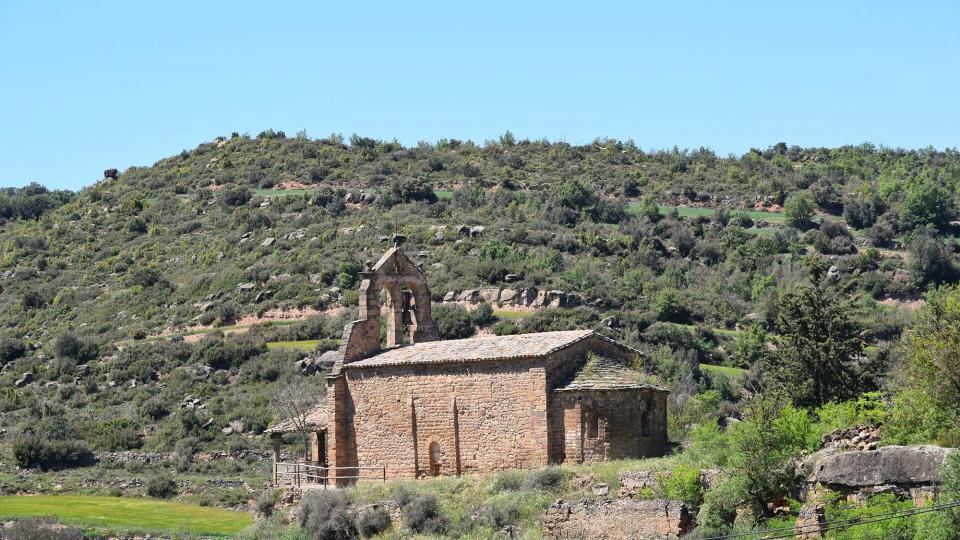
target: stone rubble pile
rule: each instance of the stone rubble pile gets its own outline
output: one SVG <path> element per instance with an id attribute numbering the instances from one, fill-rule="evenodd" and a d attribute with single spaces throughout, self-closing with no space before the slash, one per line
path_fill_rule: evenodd
<path id="1" fill-rule="evenodd" d="M 843 450 L 853 449 L 860 450 L 873 450 L 877 449 L 880 438 L 880 428 L 876 426 L 863 425 L 845 429 L 837 429 L 822 437 L 823 448 L 837 448 Z"/>

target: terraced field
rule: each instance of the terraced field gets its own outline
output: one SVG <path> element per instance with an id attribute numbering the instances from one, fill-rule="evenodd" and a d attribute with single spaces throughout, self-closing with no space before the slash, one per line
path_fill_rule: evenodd
<path id="1" fill-rule="evenodd" d="M 98 529 L 148 532 L 165 534 L 184 532 L 194 535 L 225 537 L 233 535 L 253 523 L 250 514 L 218 508 L 198 506 L 147 498 L 138 499 L 132 498 L 66 495 L 45 496 L 0 496 L 0 518 L 5 519 L 21 517 L 54 517 L 66 524 Z"/>
<path id="2" fill-rule="evenodd" d="M 314 192 L 318 190 L 314 188 L 300 188 L 296 189 L 251 189 L 251 194 L 266 197 L 279 197 L 297 195 L 302 195 Z"/>
<path id="3" fill-rule="evenodd" d="M 660 214 L 665 215 L 671 212 L 676 208 L 680 216 L 685 218 L 692 217 L 711 217 L 716 213 L 716 209 L 712 208 L 688 207 L 678 207 L 663 205 L 658 207 Z M 735 215 L 744 215 L 754 220 L 783 221 L 785 218 L 783 214 L 779 212 L 774 212 L 736 209 L 730 212 Z M 630 203 L 625 207 L 628 213 L 635 214 L 639 212 L 641 208 L 641 203 Z"/>
<path id="4" fill-rule="evenodd" d="M 739 368 L 701 363 L 699 366 L 702 371 L 724 375 L 728 377 L 733 378 L 746 374 L 748 370 Z"/>
<path id="5" fill-rule="evenodd" d="M 320 342 L 322 340 L 304 340 L 300 341 L 289 341 L 273 342 L 267 343 L 267 348 L 271 350 L 278 349 L 292 349 L 309 351 L 313 351 Z"/>

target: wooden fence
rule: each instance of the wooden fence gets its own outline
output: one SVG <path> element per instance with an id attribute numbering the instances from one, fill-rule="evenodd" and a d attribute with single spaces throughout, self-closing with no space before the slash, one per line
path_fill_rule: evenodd
<path id="1" fill-rule="evenodd" d="M 326 467 L 309 463 L 299 462 L 276 462 L 273 467 L 273 473 L 274 485 L 286 487 L 321 486 L 325 488 L 340 481 L 344 481 L 348 483 L 355 483 L 362 480 L 386 482 L 386 467 Z"/>

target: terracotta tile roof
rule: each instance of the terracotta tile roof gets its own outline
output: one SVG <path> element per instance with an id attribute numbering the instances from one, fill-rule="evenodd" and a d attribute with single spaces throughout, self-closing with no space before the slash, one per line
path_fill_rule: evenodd
<path id="1" fill-rule="evenodd" d="M 344 365 L 345 369 L 361 367 L 376 367 L 401 365 L 484 361 L 545 356 L 594 335 L 607 339 L 591 330 L 575 330 L 537 333 L 503 336 L 492 336 L 455 340 L 447 340 L 419 343 L 388 350 L 372 357 Z"/>
<path id="2" fill-rule="evenodd" d="M 327 424 L 327 409 L 326 404 L 324 404 L 307 413 L 305 420 L 306 428 L 311 429 L 319 430 L 325 428 Z M 274 425 L 265 430 L 266 433 L 277 433 L 281 434 L 295 432 L 297 431 L 296 423 L 292 419 L 288 418 L 280 421 Z"/>
<path id="3" fill-rule="evenodd" d="M 616 360 L 603 357 L 594 357 L 589 360 L 577 373 L 572 380 L 556 390 L 561 391 L 615 390 L 632 389 L 648 389 L 660 391 L 666 391 L 666 389 L 651 382 L 651 377 L 628 367 Z"/>

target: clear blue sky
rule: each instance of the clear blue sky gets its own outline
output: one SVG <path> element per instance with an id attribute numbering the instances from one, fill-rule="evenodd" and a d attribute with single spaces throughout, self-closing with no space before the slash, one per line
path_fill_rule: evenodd
<path id="1" fill-rule="evenodd" d="M 104 168 L 147 164 L 232 131 L 256 133 L 268 127 L 320 137 L 336 132 L 399 140 L 405 144 L 445 137 L 485 141 L 510 130 L 517 136 L 583 143 L 602 136 L 633 140 L 643 149 L 707 146 L 724 155 L 778 143 L 824 146 L 866 142 L 902 147 L 955 147 L 960 136 L 960 8 L 956 2 L 542 2 L 151 2 L 109 2 L 0 0 L 0 185 L 23 185 L 33 179 L 51 187 L 78 188 L 98 180 Z"/>

